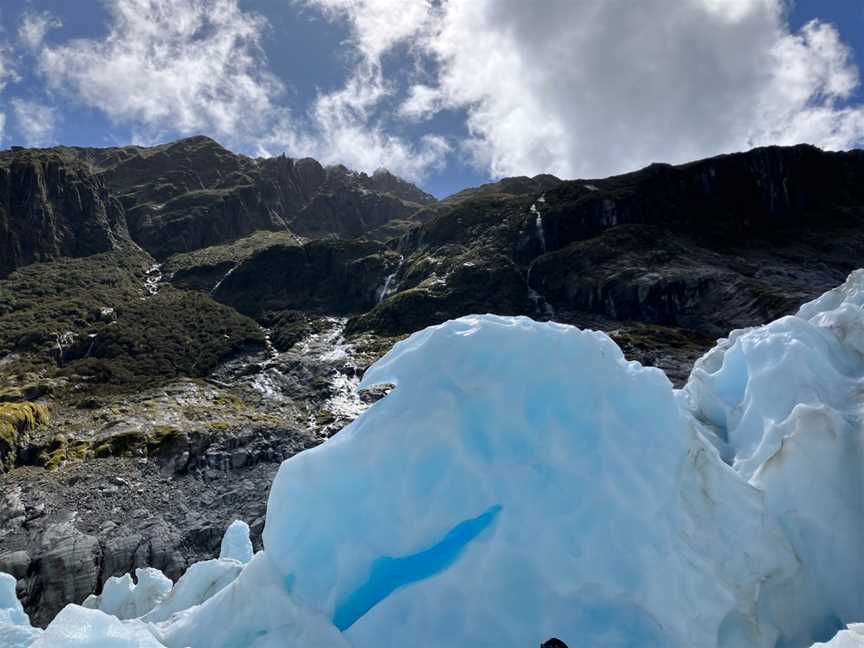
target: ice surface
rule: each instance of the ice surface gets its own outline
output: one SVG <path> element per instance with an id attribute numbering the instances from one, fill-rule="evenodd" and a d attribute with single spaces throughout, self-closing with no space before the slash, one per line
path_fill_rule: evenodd
<path id="1" fill-rule="evenodd" d="M 800 564 L 794 581 L 777 591 L 766 590 L 763 595 L 766 608 L 794 645 L 805 645 L 807 641 L 830 636 L 846 622 L 864 619 L 864 561 L 861 556 L 861 540 L 864 536 L 864 428 L 860 414 L 864 383 L 864 272 L 857 271 L 840 287 L 803 306 L 795 317 L 783 318 L 764 327 L 733 333 L 697 363 L 682 394 L 685 407 L 706 424 L 706 437 L 712 437 L 739 475 L 764 494 L 766 512 L 780 522 Z"/>
<path id="2" fill-rule="evenodd" d="M 40 630 L 30 627 L 29 619 L 17 597 L 15 589 L 16 583 L 15 579 L 10 575 L 0 572 L 0 645 L 4 648 L 26 648 L 41 634 Z"/>
<path id="3" fill-rule="evenodd" d="M 864 618 L 864 564 L 859 546 L 864 535 L 864 426 L 860 423 L 864 377 L 864 273 L 858 272 L 839 288 L 770 325 L 734 332 L 698 362 L 684 390 L 676 391 L 662 372 L 628 361 L 607 335 L 523 318 L 471 316 L 426 329 L 398 344 L 364 375 L 362 387 L 394 383 L 397 388 L 329 442 L 284 461 L 272 487 L 262 550 L 252 558 L 245 526 L 236 524 L 225 535 L 221 559 L 196 564 L 148 613 L 128 621 L 69 605 L 34 645 L 65 646 L 67 634 L 95 646 L 377 648 L 413 646 L 536 646 L 553 635 L 573 646 L 776 647 L 863 645 L 861 626 L 843 626 Z M 98 606 L 127 616 L 159 597 L 142 594 L 121 578 L 104 592 Z M 24 628 L 8 579 L 0 584 L 0 628 Z"/>
<path id="4" fill-rule="evenodd" d="M 220 591 L 238 577 L 242 569 L 242 564 L 235 560 L 206 560 L 191 565 L 166 597 L 159 604 L 142 618 L 147 621 L 162 621 L 174 614 L 200 604 Z"/>
<path id="5" fill-rule="evenodd" d="M 274 567 L 264 552 L 259 552 L 245 567 L 237 579 L 199 606 L 176 614 L 164 623 L 152 625 L 154 633 L 168 648 L 285 648 L 347 648 L 348 644 L 326 616 L 304 609 L 295 603 L 290 596 L 290 585 Z"/>
<path id="6" fill-rule="evenodd" d="M 131 619 L 145 615 L 159 605 L 172 590 L 173 584 L 171 580 L 162 574 L 159 570 L 152 568 L 140 568 L 135 571 L 137 583 L 133 583 L 131 575 L 127 574 L 120 577 L 110 577 L 104 585 L 102 593 L 98 596 L 91 595 L 82 604 L 85 608 L 96 609 L 121 619 Z"/>
<path id="7" fill-rule="evenodd" d="M 222 539 L 219 559 L 231 559 L 236 560 L 242 563 L 246 563 L 250 561 L 253 555 L 253 549 L 250 537 L 250 530 L 248 525 L 243 520 L 235 520 L 228 528 Z"/>
<path id="8" fill-rule="evenodd" d="M 32 648 L 80 648 L 84 646 L 95 648 L 163 648 L 162 644 L 157 641 L 145 625 L 138 620 L 122 621 L 113 616 L 100 611 L 69 604 L 61 611 L 41 636 L 32 644 Z"/>
<path id="9" fill-rule="evenodd" d="M 827 642 L 814 644 L 813 648 L 824 646 L 832 648 L 864 648 L 864 624 L 850 624 L 847 628 L 837 633 L 834 638 Z"/>
<path id="10" fill-rule="evenodd" d="M 396 389 L 332 441 L 284 463 L 271 490 L 265 534 L 266 554 L 292 582 L 292 596 L 303 605 L 330 614 L 354 646 L 440 645 L 532 646 L 554 635 L 574 645 L 718 645 L 718 635 L 730 646 L 737 637 L 758 634 L 758 592 L 765 582 L 791 577 L 797 564 L 779 525 L 764 517 L 760 494 L 719 461 L 678 406 L 671 384 L 661 371 L 626 361 L 617 346 L 603 334 L 523 318 L 465 317 L 411 336 L 368 371 L 362 384 L 395 383 Z M 490 523 L 460 545 L 455 558 L 437 570 L 435 549 L 455 528 L 491 510 L 498 511 Z M 369 586 L 382 578 L 380 564 L 426 556 L 425 577 L 395 587 Z M 764 646 L 777 637 L 766 628 Z"/>

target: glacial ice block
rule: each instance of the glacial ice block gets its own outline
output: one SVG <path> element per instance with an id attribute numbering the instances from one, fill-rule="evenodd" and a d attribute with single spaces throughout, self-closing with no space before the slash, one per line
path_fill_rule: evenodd
<path id="1" fill-rule="evenodd" d="M 662 372 L 628 361 L 607 335 L 521 318 L 473 315 L 427 329 L 398 344 L 366 373 L 362 387 L 391 383 L 397 388 L 333 440 L 284 462 L 272 488 L 264 537 L 266 555 L 291 584 L 291 596 L 305 606 L 331 615 L 355 647 L 468 645 L 531 646 L 554 634 L 572 645 L 711 646 L 757 636 L 754 646 L 772 646 L 777 633 L 757 625 L 759 591 L 765 584 L 789 578 L 797 570 L 794 555 L 779 526 L 762 513 L 762 495 L 725 466 L 677 404 L 671 384 Z M 463 546 L 452 563 L 363 602 L 377 601 L 362 616 L 344 615 L 375 576 L 381 561 L 424 554 L 462 522 L 483 514 L 498 506 L 496 519 Z"/>
<path id="2" fill-rule="evenodd" d="M 16 595 L 16 581 L 11 575 L 0 572 L 0 646 L 7 648 L 28 648 L 41 634 L 42 630 L 30 627 L 30 621 Z"/>
<path id="3" fill-rule="evenodd" d="M 161 571 L 153 568 L 140 568 L 135 570 L 137 582 L 133 582 L 131 575 L 127 573 L 120 577 L 110 577 L 105 583 L 101 594 L 97 596 L 91 595 L 82 604 L 85 608 L 96 609 L 121 619 L 131 619 L 145 615 L 159 605 L 172 590 L 173 584 Z"/>
<path id="4" fill-rule="evenodd" d="M 864 272 L 856 271 L 839 287 L 800 308 L 799 313 L 753 329 L 736 331 L 697 362 L 682 393 L 684 406 L 703 426 L 703 433 L 726 448 L 725 457 L 742 478 L 764 495 L 765 514 L 779 521 L 800 565 L 794 580 L 782 586 L 763 589 L 763 614 L 784 630 L 784 639 L 792 645 L 804 645 L 816 639 L 829 637 L 845 623 L 864 619 L 864 557 L 861 550 L 864 524 L 864 425 L 861 420 L 864 384 Z"/>
<path id="5" fill-rule="evenodd" d="M 220 550 L 220 559 L 232 559 L 242 563 L 248 563 L 251 559 L 253 555 L 253 547 L 250 538 L 250 530 L 248 524 L 241 520 L 235 520 L 230 524 L 223 537 Z"/>

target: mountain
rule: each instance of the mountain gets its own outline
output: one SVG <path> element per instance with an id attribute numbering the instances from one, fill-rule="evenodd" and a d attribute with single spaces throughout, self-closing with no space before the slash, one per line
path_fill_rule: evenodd
<path id="1" fill-rule="evenodd" d="M 343 166 L 325 167 L 310 158 L 295 160 L 283 156 L 257 159 L 231 153 L 210 138 L 199 136 L 160 146 L 95 149 L 62 147 L 40 150 L 14 149 L 0 153 L 0 230 L 2 238 L 0 277 L 28 263 L 65 257 L 80 257 L 115 249 L 121 241 L 132 241 L 157 258 L 225 243 L 260 230 L 289 231 L 303 237 L 358 237 L 392 221 L 407 220 L 421 207 L 435 202 L 433 197 L 382 169 L 371 176 L 350 171 Z"/>
<path id="2" fill-rule="evenodd" d="M 353 391 L 367 368 L 397 341 L 426 326 L 473 313 L 524 315 L 607 331 L 630 358 L 664 369 L 672 381 L 682 385 L 694 361 L 732 328 L 757 325 L 784 315 L 838 283 L 864 260 L 864 152 L 829 153 L 807 146 L 762 148 L 676 166 L 656 164 L 630 174 L 602 179 L 562 180 L 550 175 L 504 179 L 439 200 L 384 170 L 369 175 L 286 157 L 255 159 L 232 153 L 204 136 L 153 147 L 22 149 L 0 152 L 0 472 L 0 569 L 18 577 L 19 594 L 36 623 L 44 626 L 64 604 L 98 591 L 109 576 L 152 565 L 176 579 L 190 562 L 213 556 L 227 522 L 238 516 L 250 521 L 253 542 L 259 547 L 267 490 L 280 461 L 333 435 L 389 390 L 386 386 L 360 396 Z"/>

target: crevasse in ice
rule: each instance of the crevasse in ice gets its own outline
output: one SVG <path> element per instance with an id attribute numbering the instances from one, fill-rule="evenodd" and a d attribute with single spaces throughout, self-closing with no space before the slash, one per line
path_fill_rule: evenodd
<path id="1" fill-rule="evenodd" d="M 119 580 L 92 610 L 69 605 L 33 645 L 267 647 L 536 646 L 554 634 L 573 646 L 805 646 L 834 637 L 830 646 L 860 645 L 860 625 L 844 626 L 863 619 L 861 540 L 864 536 L 864 452 L 860 413 L 864 383 L 864 273 L 858 271 L 843 286 L 802 307 L 797 314 L 757 328 L 734 332 L 697 363 L 685 388 L 675 391 L 663 372 L 628 361 L 607 335 L 525 318 L 471 316 L 426 329 L 398 344 L 364 375 L 362 387 L 395 383 L 395 390 L 330 441 L 284 462 L 272 486 L 262 550 L 249 561 L 242 526 L 231 527 L 220 559 L 197 564 L 168 592 Z M 0 628 L 27 628 L 10 599 L 0 588 Z M 106 613 L 122 599 L 122 617 L 153 605 L 145 614 L 123 621 Z M 71 628 L 90 643 L 63 643 Z"/>

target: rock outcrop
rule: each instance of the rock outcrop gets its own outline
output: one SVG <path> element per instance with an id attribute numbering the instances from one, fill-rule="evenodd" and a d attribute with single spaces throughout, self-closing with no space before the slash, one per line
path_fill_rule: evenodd
<path id="1" fill-rule="evenodd" d="M 373 241 L 359 240 L 322 239 L 311 241 L 302 245 L 276 245 L 257 252 L 225 276 L 213 293 L 215 299 L 251 316 L 260 316 L 268 312 L 287 309 L 336 314 L 362 312 L 374 306 L 377 300 L 376 290 L 382 285 L 386 277 L 398 264 L 398 255 L 386 249 L 384 245 Z"/>
<path id="2" fill-rule="evenodd" d="M 89 162 L 126 208 L 132 238 L 157 258 L 228 242 L 261 230 L 282 231 L 289 230 L 306 237 L 337 236 L 343 238 L 356 237 L 391 220 L 409 217 L 423 205 L 434 202 L 434 198 L 408 183 L 383 170 L 370 177 L 339 166 L 326 168 L 311 158 L 296 160 L 284 156 L 256 159 L 232 153 L 208 137 L 198 136 L 155 147 L 127 147 L 116 149 L 68 149 L 71 154 Z"/>
<path id="3" fill-rule="evenodd" d="M 496 312 L 521 313 L 584 324 L 633 321 L 680 327 L 709 335 L 771 319 L 842 280 L 864 255 L 864 244 L 857 232 L 864 210 L 864 152 L 825 153 L 808 145 L 787 148 L 773 147 L 676 166 L 653 165 L 639 172 L 601 180 L 559 181 L 548 176 L 508 180 L 461 193 L 425 211 L 432 214 L 400 240 L 397 247 L 406 260 L 392 283 L 397 289 L 382 305 L 352 323 L 352 329 L 405 333 L 423 325 L 462 315 L 478 308 L 471 294 L 475 293 Z M 491 267 L 484 277 L 515 267 L 522 280 L 500 278 L 478 290 L 477 280 L 459 282 L 465 267 Z M 435 297 L 447 285 L 448 299 Z M 423 296 L 407 297 L 419 289 Z"/>
<path id="4" fill-rule="evenodd" d="M 102 179 L 82 163 L 51 150 L 13 150 L 0 154 L 0 277 L 6 276 L 15 269 L 37 261 L 49 261 L 64 257 L 82 257 L 115 249 L 129 240 L 125 213 L 119 201 L 110 194 Z"/>

